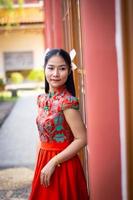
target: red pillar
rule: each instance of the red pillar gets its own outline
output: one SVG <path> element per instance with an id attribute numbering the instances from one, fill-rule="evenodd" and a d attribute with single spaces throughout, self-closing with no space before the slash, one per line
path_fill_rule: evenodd
<path id="1" fill-rule="evenodd" d="M 45 47 L 48 48 L 52 48 L 53 46 L 53 32 L 52 28 L 53 24 L 52 11 L 53 10 L 52 7 L 52 0 L 45 0 L 44 6 L 45 18 Z"/>
<path id="2" fill-rule="evenodd" d="M 62 31 L 62 21 L 61 8 L 62 10 L 61 4 L 61 0 L 45 0 L 44 8 L 45 10 L 45 35 L 46 47 L 49 48 L 62 48 L 63 44 Z"/>
<path id="3" fill-rule="evenodd" d="M 63 37 L 62 24 L 62 11 L 61 0 L 53 0 L 53 22 L 54 38 L 54 47 L 57 48 L 63 48 L 63 39 L 62 35 Z"/>
<path id="4" fill-rule="evenodd" d="M 119 122 L 118 87 L 118 78 L 115 42 L 115 0 L 109 0 L 111 1 L 103 0 L 99 1 L 99 0 L 84 0 L 80 1 L 81 15 L 82 40 L 83 48 L 83 63 L 85 68 L 86 88 L 86 106 L 88 134 L 89 161 L 90 189 L 91 200 L 121 200 L 121 175 L 120 152 L 120 143 Z"/>

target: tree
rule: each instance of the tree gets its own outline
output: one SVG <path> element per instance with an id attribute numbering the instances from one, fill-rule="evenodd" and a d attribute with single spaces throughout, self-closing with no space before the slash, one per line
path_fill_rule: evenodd
<path id="1" fill-rule="evenodd" d="M 14 0 L 0 0 L 0 6 L 2 6 L 8 9 L 12 9 L 14 4 Z M 17 0 L 18 5 L 21 7 L 23 5 L 24 1 L 25 0 Z"/>

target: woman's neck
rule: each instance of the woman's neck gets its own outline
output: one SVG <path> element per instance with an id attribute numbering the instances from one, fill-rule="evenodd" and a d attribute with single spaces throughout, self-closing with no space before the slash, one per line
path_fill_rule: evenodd
<path id="1" fill-rule="evenodd" d="M 49 91 L 50 93 L 54 93 L 63 89 L 67 87 L 64 85 L 61 86 L 56 88 L 54 88 L 50 87 Z"/>

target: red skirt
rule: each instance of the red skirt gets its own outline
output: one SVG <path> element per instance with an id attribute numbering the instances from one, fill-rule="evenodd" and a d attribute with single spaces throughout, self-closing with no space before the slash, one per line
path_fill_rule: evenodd
<path id="1" fill-rule="evenodd" d="M 29 198 L 29 200 L 59 200 L 89 200 L 86 182 L 82 166 L 79 158 L 78 155 L 75 156 L 71 159 L 62 163 L 60 167 L 56 167 L 50 181 L 50 186 L 46 187 L 40 184 L 40 174 L 42 169 L 50 159 L 56 155 L 60 152 L 67 146 L 68 146 L 68 143 L 64 142 L 66 143 L 51 143 L 53 144 L 47 143 L 41 143 L 41 147 L 39 151 L 38 158 L 35 170 L 34 177 L 32 183 L 32 187 L 31 192 Z"/>

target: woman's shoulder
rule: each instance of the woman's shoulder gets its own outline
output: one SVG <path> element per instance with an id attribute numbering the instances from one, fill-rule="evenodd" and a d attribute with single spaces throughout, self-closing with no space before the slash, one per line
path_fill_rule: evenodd
<path id="1" fill-rule="evenodd" d="M 67 89 L 64 96 L 64 100 L 73 101 L 78 101 L 78 98 L 77 97 L 72 95 Z"/>
<path id="2" fill-rule="evenodd" d="M 79 102 L 78 98 L 74 96 L 68 92 L 67 91 L 63 98 L 62 105 L 62 109 L 64 110 L 68 108 L 72 108 L 78 110 L 79 110 Z"/>
<path id="3" fill-rule="evenodd" d="M 40 93 L 42 94 L 38 94 L 37 97 L 38 100 L 42 100 L 43 98 L 43 100 L 47 98 L 47 94 L 45 93 Z"/>
<path id="4" fill-rule="evenodd" d="M 43 93 L 41 95 L 40 93 L 37 97 L 37 102 L 38 106 L 39 106 L 44 103 L 45 100 L 47 96 L 47 94 Z"/>

